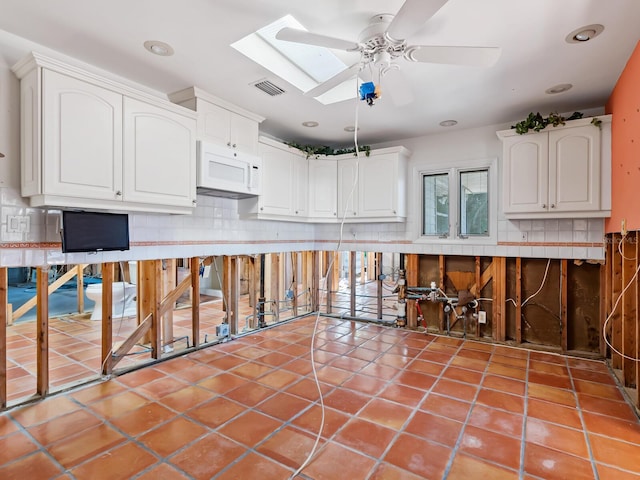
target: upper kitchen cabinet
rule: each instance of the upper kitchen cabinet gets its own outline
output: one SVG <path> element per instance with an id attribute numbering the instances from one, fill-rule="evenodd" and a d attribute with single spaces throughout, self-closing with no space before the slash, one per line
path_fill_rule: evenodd
<path id="1" fill-rule="evenodd" d="M 195 206 L 196 119 L 193 113 L 168 101 L 39 54 L 33 53 L 15 66 L 14 71 L 21 80 L 21 179 L 22 195 L 30 198 L 31 206 L 83 208 L 172 213 L 192 213 Z"/>
<path id="2" fill-rule="evenodd" d="M 503 143 L 503 210 L 506 217 L 527 219 L 593 217 L 605 217 L 611 214 L 611 116 L 600 116 L 601 126 L 592 125 L 590 118 L 570 121 L 563 126 L 547 128 L 537 133 L 517 134 L 514 129 L 497 132 Z"/>
<path id="3" fill-rule="evenodd" d="M 197 124 L 198 139 L 214 143 L 254 155 L 258 155 L 259 124 L 264 120 L 264 118 L 235 106 L 225 101 L 207 93 L 196 87 L 191 87 L 168 95 L 170 100 L 197 112 Z"/>

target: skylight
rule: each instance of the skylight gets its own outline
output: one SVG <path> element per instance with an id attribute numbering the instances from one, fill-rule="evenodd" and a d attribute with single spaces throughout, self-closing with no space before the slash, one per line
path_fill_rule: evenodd
<path id="1" fill-rule="evenodd" d="M 298 88 L 304 92 L 308 91 L 347 68 L 347 65 L 330 50 L 326 48 L 279 40 L 274 37 L 281 28 L 288 27 L 303 30 L 308 30 L 291 15 L 287 15 L 232 44 L 231 46 L 251 59 Z M 352 87 L 351 89 L 339 88 L 331 95 L 324 94 L 316 99 L 325 104 L 334 103 L 354 97 L 356 89 Z"/>

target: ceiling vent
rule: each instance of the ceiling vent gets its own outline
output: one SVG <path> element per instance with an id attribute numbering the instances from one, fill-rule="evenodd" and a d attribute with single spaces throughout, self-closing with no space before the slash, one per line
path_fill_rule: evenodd
<path id="1" fill-rule="evenodd" d="M 264 79 L 258 81 L 253 84 L 255 87 L 271 96 L 276 96 L 285 93 L 285 90 L 268 80 Z"/>

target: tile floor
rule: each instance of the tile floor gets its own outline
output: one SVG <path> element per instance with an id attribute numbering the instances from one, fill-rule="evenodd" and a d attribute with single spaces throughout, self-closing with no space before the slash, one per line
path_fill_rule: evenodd
<path id="1" fill-rule="evenodd" d="M 325 405 L 325 423 L 317 454 L 297 479 L 395 480 L 400 479 L 640 479 L 640 422 L 624 399 L 604 363 L 334 319 L 320 319 L 314 355 Z M 0 416 L 0 479 L 288 479 L 302 463 L 313 446 L 322 414 L 308 356 L 315 317 L 307 317 L 95 384 L 50 397 L 38 403 L 10 410 Z"/>

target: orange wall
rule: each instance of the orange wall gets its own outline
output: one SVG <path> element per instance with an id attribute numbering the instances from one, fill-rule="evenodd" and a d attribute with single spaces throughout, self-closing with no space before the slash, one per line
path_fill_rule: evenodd
<path id="1" fill-rule="evenodd" d="M 640 230 L 640 41 L 636 47 L 618 81 L 606 105 L 606 113 L 612 113 L 612 216 L 606 221 L 605 228 L 606 233 L 621 232 L 621 221 L 625 218 L 627 230 Z"/>

